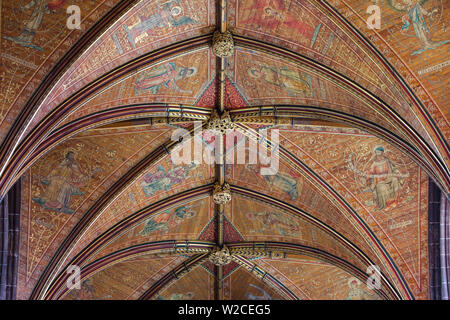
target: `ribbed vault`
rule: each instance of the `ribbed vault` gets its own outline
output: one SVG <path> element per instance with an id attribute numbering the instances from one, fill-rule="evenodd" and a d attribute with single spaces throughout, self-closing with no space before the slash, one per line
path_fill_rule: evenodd
<path id="1" fill-rule="evenodd" d="M 1 122 L 0 192 L 3 196 L 19 178 L 22 184 L 21 243 L 18 298 L 29 299 L 427 299 L 428 292 L 427 225 L 428 178 L 433 179 L 447 195 L 450 189 L 448 135 L 448 118 L 427 90 L 434 90 L 433 83 L 424 84 L 406 74 L 401 54 L 391 54 L 356 21 L 345 19 L 347 10 L 360 10 L 363 5 L 311 0 L 173 0 L 169 1 L 122 1 L 93 20 L 97 21 L 66 49 L 63 57 L 29 79 L 40 83 L 18 108 L 5 111 L 11 121 Z M 215 163 L 174 163 L 173 157 L 186 145 L 196 152 L 218 149 Z M 279 154 L 276 174 L 261 175 L 261 155 L 275 148 Z M 69 266 L 81 267 L 82 288 L 71 290 L 66 286 Z M 369 267 L 375 265 L 380 269 L 381 287 L 376 291 L 368 287 Z M 235 131 L 193 134 L 217 124 L 232 126 Z M 229 263 L 214 264 L 212 256 L 225 247 L 229 252 Z M 231 201 L 216 202 L 217 186 L 227 186 Z M 172 139 L 181 127 L 193 138 Z M 388 163 L 388 172 L 378 172 L 376 161 Z M 258 159 L 253 163 L 233 163 L 238 157 Z M 230 33 L 232 41 L 219 42 L 218 36 Z M 429 51 L 432 56 L 445 47 L 444 43 Z M 247 148 L 251 141 L 263 148 Z M 382 181 L 388 176 L 390 192 Z M 263 139 L 261 129 L 269 130 Z M 279 132 L 279 143 L 272 139 Z"/>

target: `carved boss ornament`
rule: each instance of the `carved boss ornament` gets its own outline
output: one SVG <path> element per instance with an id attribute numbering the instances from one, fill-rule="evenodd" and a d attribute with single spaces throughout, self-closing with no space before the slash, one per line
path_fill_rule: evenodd
<path id="1" fill-rule="evenodd" d="M 232 56 L 234 52 L 234 43 L 233 38 L 231 33 L 227 31 L 223 33 L 216 31 L 213 36 L 213 44 L 212 48 L 213 52 L 216 56 L 220 58 L 224 58 Z"/>
<path id="2" fill-rule="evenodd" d="M 219 250 L 220 249 L 217 249 L 213 252 L 210 254 L 209 258 L 208 258 L 210 262 L 217 266 L 223 266 L 228 264 L 232 261 L 232 257 L 227 247 L 223 245 L 223 248 Z"/>
<path id="3" fill-rule="evenodd" d="M 223 183 L 225 184 L 221 185 L 217 182 L 215 185 L 213 193 L 213 199 L 214 203 L 219 204 L 225 204 L 231 201 L 231 192 L 230 187 L 228 183 Z"/>
<path id="4" fill-rule="evenodd" d="M 207 128 L 217 134 L 226 134 L 231 131 L 235 129 L 235 125 L 232 121 L 228 111 L 225 111 L 222 115 L 218 115 L 217 111 L 214 110 L 208 123 Z"/>

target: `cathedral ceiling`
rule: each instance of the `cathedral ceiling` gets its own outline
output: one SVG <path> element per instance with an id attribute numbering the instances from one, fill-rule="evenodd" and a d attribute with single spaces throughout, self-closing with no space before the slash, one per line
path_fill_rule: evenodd
<path id="1" fill-rule="evenodd" d="M 449 9 L 442 0 L 416 1 L 374 1 L 381 6 L 381 30 L 369 30 L 367 24 L 366 1 L 265 0 L 71 1 L 82 9 L 82 30 L 69 30 L 66 26 L 68 1 L 4 1 L 0 1 L 1 88 L 0 138 L 3 142 L 0 155 L 0 191 L 2 195 L 21 177 L 22 192 L 21 235 L 18 298 L 26 299 L 428 299 L 428 264 L 427 241 L 428 179 L 433 179 L 447 195 L 450 189 L 448 139 L 450 135 L 446 80 L 449 36 L 443 18 Z M 226 165 L 201 163 L 175 164 L 172 156 L 182 145 L 171 138 L 177 128 L 194 131 L 194 121 L 205 124 L 217 113 L 228 111 L 237 129 L 236 140 L 226 135 L 223 150 Z M 261 128 L 279 132 L 279 167 L 275 176 L 260 175 L 261 163 L 227 164 L 230 155 L 259 158 L 261 151 L 239 149 L 241 144 L 257 138 Z M 229 57 L 220 58 L 212 45 L 215 30 L 232 32 L 234 44 Z M 215 181 L 230 183 L 232 199 L 226 206 L 213 203 Z M 65 286 L 69 265 L 81 267 L 83 280 L 81 289 L 68 290 Z M 366 285 L 368 266 L 378 265 L 382 278 L 381 289 L 374 291 Z M 232 261 L 219 267 L 209 260 L 223 243 L 230 249 Z M 204 134 L 187 141 L 194 151 L 196 143 L 209 150 L 221 140 Z M 388 164 L 395 178 L 388 189 L 378 176 L 380 158 Z M 404 17 L 418 8 L 426 11 L 424 22 Z M 58 168 L 68 168 L 62 175 Z"/>

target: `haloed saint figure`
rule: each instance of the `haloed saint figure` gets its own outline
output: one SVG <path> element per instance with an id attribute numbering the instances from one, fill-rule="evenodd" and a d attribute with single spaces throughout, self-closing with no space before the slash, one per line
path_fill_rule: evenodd
<path id="1" fill-rule="evenodd" d="M 80 187 L 84 186 L 89 179 L 88 175 L 84 174 L 75 158 L 75 153 L 69 150 L 66 154 L 64 159 L 56 167 L 52 169 L 48 175 L 41 180 L 41 184 L 45 187 L 45 192 L 38 197 L 33 197 L 33 201 L 41 205 L 45 209 L 68 214 L 74 213 L 74 210 L 69 207 L 73 196 L 85 194 L 80 189 Z"/>
<path id="2" fill-rule="evenodd" d="M 396 175 L 397 171 L 393 164 L 384 154 L 384 147 L 377 147 L 375 150 L 375 155 L 368 171 L 367 171 L 369 184 L 373 194 L 373 198 L 378 208 L 382 209 L 386 207 L 390 204 L 395 208 L 398 204 L 398 199 L 400 184 L 398 175 Z"/>

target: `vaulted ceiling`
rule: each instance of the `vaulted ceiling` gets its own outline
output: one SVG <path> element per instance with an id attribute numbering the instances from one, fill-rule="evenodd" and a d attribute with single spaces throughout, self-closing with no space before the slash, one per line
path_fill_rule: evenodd
<path id="1" fill-rule="evenodd" d="M 448 51 L 449 34 L 444 21 L 450 10 L 443 0 L 415 1 L 373 1 L 381 7 L 381 30 L 367 28 L 367 1 L 266 0 L 46 1 L 0 1 L 0 109 L 0 195 L 4 195 L 19 179 L 22 187 L 18 299 L 427 299 L 429 294 L 428 249 L 428 183 L 431 178 L 446 195 L 450 190 L 449 160 Z M 276 145 L 275 134 L 279 133 L 279 165 L 276 175 L 262 175 L 261 148 L 240 148 L 250 141 L 261 141 L 261 129 L 269 130 L 263 148 Z M 222 162 L 174 164 L 173 157 L 184 146 L 219 149 Z M 194 134 L 194 123 L 207 127 L 219 122 L 232 124 L 234 132 L 213 137 L 205 133 L 174 141 L 173 136 L 181 127 Z M 80 6 L 82 15 L 81 31 L 66 28 L 67 8 L 71 3 Z M 67 288 L 68 267 L 81 267 L 82 289 Z M 231 201 L 221 204 L 214 201 L 216 183 L 230 185 Z M 381 272 L 381 287 L 375 290 L 367 285 L 372 265 Z M 224 247 L 230 262 L 214 265 L 212 257 Z M 258 159 L 253 163 L 233 164 L 232 155 Z M 418 7 L 426 18 L 422 22 L 409 18 Z M 231 43 L 218 36 L 232 34 Z"/>

